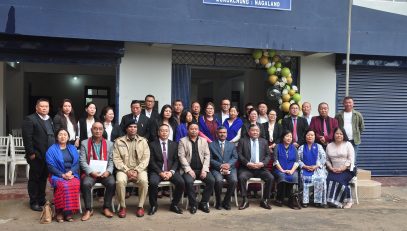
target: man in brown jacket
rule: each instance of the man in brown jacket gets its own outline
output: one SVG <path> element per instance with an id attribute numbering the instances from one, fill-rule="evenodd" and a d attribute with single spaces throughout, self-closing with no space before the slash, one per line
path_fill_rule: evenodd
<path id="1" fill-rule="evenodd" d="M 198 137 L 199 127 L 197 123 L 190 123 L 188 126 L 188 135 L 179 141 L 178 152 L 179 160 L 182 168 L 181 169 L 185 183 L 185 187 L 189 202 L 189 210 L 191 214 L 195 214 L 197 209 L 196 204 L 196 194 L 193 186 L 194 180 L 202 180 L 205 184 L 205 188 L 200 202 L 198 208 L 204 212 L 209 214 L 208 202 L 213 191 L 215 180 L 209 170 L 210 160 L 210 153 L 207 141 L 205 139 Z"/>
<path id="2" fill-rule="evenodd" d="M 126 215 L 125 190 L 128 181 L 136 183 L 139 190 L 139 203 L 135 214 L 139 217 L 144 216 L 144 204 L 148 190 L 148 180 L 147 171 L 150 155 L 149 147 L 146 139 L 137 135 L 137 125 L 134 120 L 130 120 L 126 125 L 126 135 L 117 139 L 114 144 L 113 159 L 114 164 L 117 170 L 116 177 L 116 189 L 118 200 L 120 204 L 120 208 L 118 216 L 123 219 Z"/>

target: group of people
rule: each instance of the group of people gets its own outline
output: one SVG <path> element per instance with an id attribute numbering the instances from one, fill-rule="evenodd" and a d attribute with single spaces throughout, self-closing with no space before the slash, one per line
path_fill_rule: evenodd
<path id="1" fill-rule="evenodd" d="M 282 206 L 287 198 L 290 208 L 308 207 L 311 187 L 315 206 L 322 207 L 326 205 L 349 208 L 353 205 L 349 184 L 354 174 L 354 160 L 364 127 L 362 114 L 353 109 L 353 98 L 344 97 L 344 109 L 333 118 L 328 116 L 328 103 L 318 104 L 318 116 L 310 117 L 311 105 L 307 101 L 302 105 L 303 117 L 299 116 L 300 107 L 297 103 L 290 104 L 290 115 L 279 123 L 276 110 L 269 110 L 265 102 L 258 103 L 256 108 L 250 103 L 245 105 L 245 114 L 240 118 L 238 108 L 228 99 L 221 100 L 221 111 L 215 114 L 215 105 L 211 102 L 207 103 L 202 114 L 200 102 L 192 102 L 190 111 L 185 110 L 182 100 L 175 100 L 172 105 L 164 105 L 159 113 L 154 110 L 155 97 L 147 94 L 143 110 L 140 101 L 134 100 L 130 103 L 131 113 L 122 117 L 120 124 L 114 123 L 114 109 L 108 106 L 102 109 L 100 118 L 96 117 L 96 104 L 88 103 L 85 108 L 86 115 L 77 121 L 69 99 L 63 100 L 58 113 L 52 120 L 49 116 L 49 102 L 45 99 L 39 99 L 36 104 L 36 112 L 26 117 L 22 127 L 27 161 L 30 166 L 28 189 L 31 210 L 41 211 L 45 201 L 46 181 L 48 177 L 54 191 L 54 200 L 57 222 L 72 221 L 74 215 L 79 209 L 79 193 L 82 192 L 85 208 L 81 221 L 89 220 L 93 214 L 91 189 L 97 182 L 105 185 L 103 213 L 106 217 L 113 217 L 112 198 L 116 194 L 120 208 L 117 215 L 121 218 L 126 217 L 126 189 L 131 181 L 137 186 L 139 199 L 136 214 L 139 218 L 145 215 L 144 204 L 148 194 L 150 207 L 147 214 L 154 215 L 157 211 L 158 205 L 157 201 L 158 187 L 161 181 L 170 181 L 174 187 L 170 210 L 178 214 L 184 213 L 179 206 L 183 193 L 187 194 L 190 214 L 195 214 L 198 209 L 209 214 L 209 199 L 215 190 L 215 209 L 231 210 L 230 201 L 237 186 L 243 198 L 238 210 L 249 208 L 247 181 L 251 178 L 261 178 L 264 184 L 260 207 L 271 209 L 270 199 L 273 191 L 277 191 L 275 205 Z M 202 180 L 204 188 L 200 202 L 196 200 L 195 180 Z M 298 194 L 292 188 L 296 183 L 302 191 L 302 201 L 298 202 Z M 222 200 L 221 195 L 224 185 L 228 188 Z"/>

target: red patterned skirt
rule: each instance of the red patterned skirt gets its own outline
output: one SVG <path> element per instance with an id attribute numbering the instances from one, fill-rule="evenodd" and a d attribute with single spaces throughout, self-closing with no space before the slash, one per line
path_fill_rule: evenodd
<path id="1" fill-rule="evenodd" d="M 79 210 L 79 206 L 80 184 L 80 180 L 76 178 L 74 178 L 70 180 L 66 180 L 62 179 L 56 182 L 56 186 L 54 190 L 54 201 L 55 209 L 60 210 L 66 211 L 70 211 L 74 213 Z"/>

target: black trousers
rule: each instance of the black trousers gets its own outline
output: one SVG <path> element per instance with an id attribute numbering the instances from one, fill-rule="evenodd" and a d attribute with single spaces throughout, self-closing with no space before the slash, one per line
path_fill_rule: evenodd
<path id="1" fill-rule="evenodd" d="M 197 179 L 201 180 L 205 183 L 205 187 L 202 196 L 201 203 L 205 203 L 209 202 L 210 196 L 212 195 L 214 187 L 215 180 L 213 176 L 209 171 L 205 179 L 200 179 L 199 177 L 201 173 L 201 170 L 194 170 Z M 185 183 L 185 190 L 188 196 L 189 204 L 189 206 L 195 206 L 197 205 L 196 200 L 196 195 L 193 184 L 194 180 L 190 174 L 184 172 L 183 176 Z"/>
<path id="2" fill-rule="evenodd" d="M 177 205 L 180 201 L 185 188 L 185 184 L 183 179 L 181 175 L 177 172 L 176 171 L 169 181 L 173 184 L 174 184 L 175 188 L 173 194 L 173 198 L 171 204 L 173 205 Z M 158 185 L 162 180 L 160 176 L 155 172 L 150 172 L 149 175 L 149 200 L 150 206 L 157 206 Z"/>
<path id="3" fill-rule="evenodd" d="M 240 168 L 239 171 L 239 176 L 238 176 L 240 184 L 241 191 L 242 197 L 247 197 L 247 193 L 246 184 L 249 178 L 261 178 L 265 183 L 263 195 L 263 199 L 270 199 L 270 195 L 272 186 L 274 181 L 274 176 L 267 170 L 263 168 L 261 169 L 254 169 Z"/>
<path id="4" fill-rule="evenodd" d="M 40 159 L 36 157 L 36 158 L 32 160 L 28 159 L 27 161 L 30 167 L 29 174 L 28 186 L 27 187 L 30 200 L 30 205 L 32 205 L 37 204 L 41 206 L 45 204 L 46 198 L 45 199 L 46 194 L 45 192 L 47 179 L 48 175 L 48 169 L 46 163 L 44 159 Z"/>
<path id="5" fill-rule="evenodd" d="M 86 176 L 81 179 L 81 186 L 82 196 L 84 200 L 86 210 L 92 210 L 91 203 L 93 199 L 91 193 L 91 189 L 95 184 L 96 183 L 100 183 L 105 186 L 106 189 L 104 195 L 104 203 L 103 208 L 107 208 L 112 209 L 111 207 L 112 203 L 112 199 L 115 193 L 116 186 L 115 179 L 113 175 L 108 176 L 110 177 L 104 178 L 100 178 L 94 179 L 94 178 L 90 176 Z"/>
<path id="6" fill-rule="evenodd" d="M 277 185 L 277 195 L 276 199 L 283 202 L 285 197 L 289 197 L 290 198 L 293 192 L 293 188 L 294 184 L 293 183 L 281 182 Z"/>
<path id="7" fill-rule="evenodd" d="M 211 171 L 211 172 L 215 179 L 215 185 L 214 187 L 216 199 L 216 203 L 220 203 L 221 201 L 221 195 L 222 189 L 224 184 L 223 179 L 226 179 L 227 185 L 227 191 L 224 198 L 223 203 L 225 204 L 229 204 L 232 196 L 236 187 L 238 181 L 237 180 L 237 176 L 236 169 L 232 169 L 230 174 L 226 175 L 222 175 L 219 171 L 215 170 Z"/>

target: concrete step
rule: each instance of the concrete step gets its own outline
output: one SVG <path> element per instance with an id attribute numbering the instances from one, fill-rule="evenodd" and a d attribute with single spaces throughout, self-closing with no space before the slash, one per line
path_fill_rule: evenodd
<path id="1" fill-rule="evenodd" d="M 381 183 L 376 181 L 370 180 L 360 180 L 358 177 L 358 193 L 359 199 L 376 199 L 381 197 Z"/>
<path id="2" fill-rule="evenodd" d="M 371 180 L 371 171 L 362 169 L 358 169 L 357 172 L 357 176 L 359 180 Z"/>

